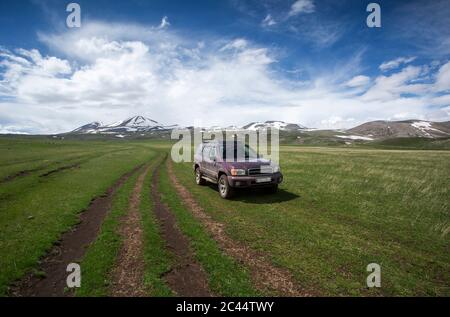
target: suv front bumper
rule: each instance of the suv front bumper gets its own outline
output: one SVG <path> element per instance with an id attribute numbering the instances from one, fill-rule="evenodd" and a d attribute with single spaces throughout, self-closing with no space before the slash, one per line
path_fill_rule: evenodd
<path id="1" fill-rule="evenodd" d="M 277 173 L 264 175 L 252 176 L 227 176 L 229 185 L 232 187 L 242 188 L 251 187 L 263 187 L 276 185 L 282 183 L 283 179 L 283 175 L 279 172 Z M 257 179 L 263 179 L 266 178 L 270 178 L 270 181 L 261 183 L 257 182 Z"/>

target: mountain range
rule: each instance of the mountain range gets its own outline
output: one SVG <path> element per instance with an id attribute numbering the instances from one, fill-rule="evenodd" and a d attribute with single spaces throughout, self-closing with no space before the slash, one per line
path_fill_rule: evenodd
<path id="1" fill-rule="evenodd" d="M 144 135 L 149 132 L 164 132 L 183 128 L 178 125 L 164 125 L 152 119 L 138 115 L 125 120 L 105 125 L 98 121 L 89 123 L 78 128 L 69 133 L 74 134 L 108 134 L 122 136 L 137 134 L 142 134 Z M 245 130 L 251 130 L 255 131 L 270 128 L 275 128 L 284 131 L 299 131 L 307 128 L 297 124 L 287 123 L 280 121 L 267 121 L 265 122 L 253 122 L 248 124 L 243 127 L 233 126 L 224 127 L 216 126 L 202 128 L 203 131 L 215 131 L 226 130 L 230 131 Z M 188 129 L 193 127 L 184 127 Z"/>
<path id="2" fill-rule="evenodd" d="M 272 120 L 263 122 L 252 122 L 241 127 L 233 126 L 224 127 L 216 126 L 202 128 L 203 131 L 215 131 L 226 130 L 230 131 L 243 130 L 251 130 L 256 131 L 271 128 L 279 129 L 283 133 L 298 135 L 299 141 L 305 134 L 331 137 L 335 139 L 348 142 L 357 141 L 370 141 L 383 139 L 416 137 L 427 138 L 437 138 L 450 137 L 450 121 L 446 122 L 435 122 L 419 120 L 391 121 L 372 121 L 347 130 L 323 130 L 309 129 L 302 125 L 298 124 Z M 88 134 L 109 135 L 121 138 L 137 136 L 143 136 L 165 134 L 169 133 L 174 129 L 181 129 L 180 125 L 165 125 L 146 117 L 138 115 L 125 120 L 105 125 L 100 122 L 95 122 L 89 123 L 78 128 L 69 133 L 83 135 Z"/>

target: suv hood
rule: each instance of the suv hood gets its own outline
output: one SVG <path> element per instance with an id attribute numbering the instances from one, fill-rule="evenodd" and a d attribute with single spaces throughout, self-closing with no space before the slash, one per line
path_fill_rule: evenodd
<path id="1" fill-rule="evenodd" d="M 224 164 L 228 170 L 232 167 L 239 169 L 259 168 L 260 166 L 269 165 L 271 164 L 271 161 L 266 159 L 256 159 L 258 160 L 254 160 L 242 162 L 224 162 Z"/>

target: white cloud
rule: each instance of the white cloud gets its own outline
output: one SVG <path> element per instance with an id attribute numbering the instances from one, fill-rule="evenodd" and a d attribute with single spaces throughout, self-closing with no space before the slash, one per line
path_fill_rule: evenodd
<path id="1" fill-rule="evenodd" d="M 179 46 L 185 47 L 190 45 L 191 41 L 175 35 L 166 28 L 160 30 L 159 26 L 147 26 L 129 23 L 108 23 L 92 21 L 84 24 L 82 28 L 69 30 L 71 32 L 66 32 L 51 34 L 38 33 L 38 39 L 45 44 L 52 50 L 71 58 L 79 59 L 83 62 L 92 62 L 99 58 L 116 53 L 120 54 L 124 48 L 120 47 L 120 43 L 141 41 L 145 43 L 154 50 L 170 52 Z"/>
<path id="2" fill-rule="evenodd" d="M 159 24 L 159 29 L 162 29 L 167 27 L 171 25 L 170 24 L 167 16 L 164 16 L 161 21 L 160 26 Z"/>
<path id="3" fill-rule="evenodd" d="M 412 62 L 417 58 L 415 57 L 402 57 L 386 62 L 382 63 L 379 67 L 380 70 L 382 71 L 386 71 L 398 68 L 400 65 L 404 64 L 408 64 Z"/>
<path id="4" fill-rule="evenodd" d="M 331 46 L 337 42 L 341 39 L 346 30 L 345 25 L 339 22 L 322 21 L 322 20 L 311 17 L 304 17 L 297 21 L 293 21 L 293 23 L 289 23 L 287 29 L 292 33 L 299 39 L 306 40 L 313 45 L 318 48 L 323 48 Z"/>
<path id="5" fill-rule="evenodd" d="M 277 23 L 273 18 L 271 15 L 272 14 L 268 14 L 263 20 L 261 23 L 261 25 L 265 27 L 269 27 L 277 24 Z"/>
<path id="6" fill-rule="evenodd" d="M 240 38 L 232 41 L 223 46 L 220 50 L 223 51 L 235 49 L 233 50 L 242 50 L 246 48 L 248 44 L 247 40 Z"/>
<path id="7" fill-rule="evenodd" d="M 356 56 L 354 62 L 341 61 L 336 70 L 327 69 L 326 73 L 314 70 L 310 72 L 311 80 L 305 82 L 290 79 L 275 70 L 277 59 L 276 52 L 242 38 L 227 41 L 223 39 L 186 39 L 167 29 L 122 24 L 86 23 L 82 30 L 39 37 L 55 51 L 54 56 L 44 56 L 37 50 L 0 51 L 0 123 L 2 131 L 19 131 L 33 133 L 47 133 L 64 132 L 91 121 L 116 121 L 135 114 L 146 115 L 166 124 L 190 125 L 201 120 L 205 125 L 243 125 L 252 121 L 276 119 L 321 128 L 339 128 L 350 127 L 369 120 L 394 118 L 399 119 L 411 118 L 444 120 L 450 117 L 450 95 L 444 93 L 449 87 L 449 63 L 428 72 L 434 81 L 425 83 L 422 79 L 424 67 L 408 66 L 388 76 L 380 75 L 372 80 L 359 72 L 358 62 L 361 56 Z"/>
<path id="8" fill-rule="evenodd" d="M 0 134 L 28 134 L 28 133 L 23 131 L 24 129 L 24 127 L 22 126 L 16 127 L 18 126 L 4 126 L 0 125 Z"/>
<path id="9" fill-rule="evenodd" d="M 346 86 L 353 87 L 358 87 L 367 85 L 370 81 L 370 77 L 362 75 L 359 75 L 352 78 L 352 79 L 347 82 L 346 81 Z"/>
<path id="10" fill-rule="evenodd" d="M 450 62 L 447 62 L 446 64 L 441 67 L 437 75 L 436 82 L 436 88 L 434 88 L 438 91 L 449 91 L 450 89 Z"/>
<path id="11" fill-rule="evenodd" d="M 288 15 L 293 16 L 297 15 L 301 13 L 311 13 L 315 11 L 315 6 L 312 0 L 296 0 L 292 5 L 290 11 Z"/>
<path id="12" fill-rule="evenodd" d="M 365 100 L 380 100 L 384 101 L 397 99 L 406 94 L 410 94 L 417 95 L 427 93 L 430 88 L 430 84 L 411 83 L 415 80 L 419 78 L 422 73 L 422 67 L 407 66 L 399 72 L 393 74 L 389 76 L 384 76 L 382 75 L 376 78 L 375 83 L 362 97 Z"/>

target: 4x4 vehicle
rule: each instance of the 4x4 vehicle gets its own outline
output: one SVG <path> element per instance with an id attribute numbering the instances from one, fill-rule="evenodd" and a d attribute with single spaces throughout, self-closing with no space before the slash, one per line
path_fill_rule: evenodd
<path id="1" fill-rule="evenodd" d="M 220 196 L 226 199 L 232 197 L 235 188 L 262 187 L 267 188 L 270 192 L 274 193 L 278 190 L 278 186 L 283 180 L 283 176 L 280 171 L 280 167 L 274 164 L 269 160 L 259 157 L 254 150 L 247 145 L 237 141 L 225 142 L 214 141 L 202 143 L 197 149 L 194 158 L 194 162 L 193 166 L 197 185 L 203 185 L 208 181 L 217 184 Z"/>

